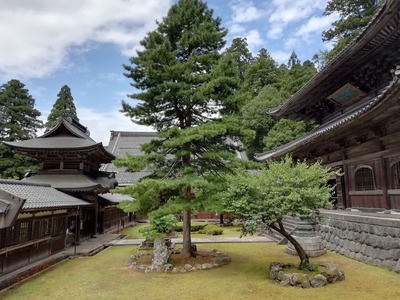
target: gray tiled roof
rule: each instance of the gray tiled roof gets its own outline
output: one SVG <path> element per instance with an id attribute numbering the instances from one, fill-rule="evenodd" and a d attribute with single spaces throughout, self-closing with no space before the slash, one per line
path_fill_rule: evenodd
<path id="1" fill-rule="evenodd" d="M 24 178 L 23 177 L 22 181 L 27 183 L 40 184 L 48 184 L 57 189 L 65 191 L 89 191 L 93 190 L 97 188 L 114 188 L 116 183 L 115 178 L 101 177 L 93 178 L 89 176 L 82 174 L 43 174 L 40 173 L 33 176 Z"/>
<path id="2" fill-rule="evenodd" d="M 13 180 L 0 180 L 0 188 L 21 198 L 26 199 L 26 201 L 23 207 L 23 210 L 38 209 L 45 209 L 64 208 L 78 206 L 84 206 L 91 205 L 90 203 L 63 193 L 57 190 L 49 185 L 27 183 L 19 181 Z"/>
<path id="3" fill-rule="evenodd" d="M 398 51 L 399 22 L 400 0 L 386 0 L 371 20 L 347 46 L 343 49 L 293 95 L 287 101 L 276 107 L 269 110 L 270 114 L 278 117 L 295 118 L 306 105 L 307 104 L 319 100 L 321 96 L 317 93 L 319 88 L 326 89 L 328 85 L 339 85 L 336 89 L 332 88 L 331 93 L 344 84 L 339 81 L 345 79 L 349 81 L 356 78 L 348 71 L 353 68 L 360 69 L 360 64 L 375 61 L 380 63 L 379 68 L 383 69 L 383 61 L 393 60 L 399 62 L 396 54 Z M 373 50 L 379 47 L 387 48 L 394 45 L 395 52 L 386 57 L 379 53 L 383 57 L 376 58 L 377 54 Z M 309 96 L 314 93 L 316 93 L 314 97 Z M 388 64 L 389 68 L 392 65 Z"/>
<path id="4" fill-rule="evenodd" d="M 53 137 L 43 138 L 41 137 L 22 141 L 12 142 L 3 142 L 8 145 L 13 146 L 24 148 L 29 148 L 50 149 L 62 149 L 67 148 L 72 150 L 73 149 L 89 148 L 95 146 L 102 144 L 100 143 L 96 143 L 90 140 L 81 138 L 66 136 L 61 137 Z"/>
<path id="5" fill-rule="evenodd" d="M 279 157 L 284 155 L 303 145 L 310 144 L 318 138 L 322 137 L 329 133 L 330 133 L 339 128 L 343 128 L 348 125 L 354 120 L 362 116 L 367 114 L 380 104 L 387 99 L 386 95 L 400 89 L 400 80 L 396 77 L 389 84 L 389 85 L 384 88 L 379 95 L 367 101 L 351 110 L 345 114 L 338 117 L 330 121 L 311 131 L 305 135 L 298 138 L 293 141 L 288 143 L 268 152 L 257 154 L 255 158 L 260 161 L 266 160 L 275 157 Z"/>
<path id="6" fill-rule="evenodd" d="M 140 150 L 142 145 L 150 142 L 155 139 L 157 139 L 156 132 L 138 132 L 116 131 L 111 131 L 111 135 L 109 143 L 107 150 L 113 154 L 118 158 L 123 158 L 129 155 L 140 155 L 145 154 Z M 136 182 L 142 178 L 151 174 L 148 172 L 141 171 L 139 172 L 129 172 L 123 167 L 117 167 L 112 163 L 108 163 L 110 164 L 103 165 L 101 169 L 103 171 L 112 172 L 116 172 L 116 178 L 120 186 L 124 186 L 129 185 Z"/>
<path id="7" fill-rule="evenodd" d="M 71 133 L 78 137 L 84 138 L 89 140 L 95 143 L 95 141 L 90 137 L 89 132 L 86 127 L 85 127 L 78 122 L 69 118 L 62 118 L 56 125 L 47 132 L 42 135 L 41 137 L 48 137 L 53 136 L 57 129 L 63 126 Z"/>
<path id="8" fill-rule="evenodd" d="M 122 201 L 134 201 L 134 198 L 130 197 L 132 196 L 116 193 L 106 193 L 104 194 L 100 194 L 99 197 L 103 198 L 113 203 L 119 203 Z"/>
<path id="9" fill-rule="evenodd" d="M 11 204 L 9 201 L 2 199 L 0 199 L 0 213 L 3 213 L 7 211 Z"/>

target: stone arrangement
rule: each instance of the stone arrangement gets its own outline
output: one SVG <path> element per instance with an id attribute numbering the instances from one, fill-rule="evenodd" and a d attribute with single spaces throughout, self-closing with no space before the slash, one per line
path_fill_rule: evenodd
<path id="1" fill-rule="evenodd" d="M 311 288 L 322 287 L 328 284 L 331 284 L 345 279 L 345 275 L 343 271 L 332 265 L 320 265 L 324 270 L 320 273 L 314 276 L 310 276 L 304 273 L 289 273 L 284 271 L 285 268 L 295 267 L 293 264 L 285 264 L 277 262 L 273 262 L 270 266 L 269 273 L 271 280 L 277 281 L 283 286 L 294 286 L 304 288 Z"/>
<path id="2" fill-rule="evenodd" d="M 326 217 L 324 221 L 316 227 L 319 235 L 320 235 L 327 250 L 334 251 L 345 256 L 371 265 L 383 267 L 395 272 L 400 273 L 400 221 L 386 219 L 384 218 L 376 218 L 360 216 L 354 216 L 332 215 Z"/>
<path id="3" fill-rule="evenodd" d="M 165 243 L 162 239 L 156 239 L 154 243 L 154 248 L 153 253 L 136 254 L 132 256 L 129 260 L 129 264 L 132 268 L 146 273 L 151 272 L 162 272 L 181 273 L 199 270 L 204 270 L 219 267 L 225 265 L 230 262 L 230 258 L 227 254 L 220 252 L 216 250 L 208 251 L 203 250 L 198 252 L 198 255 L 204 255 L 211 258 L 209 263 L 201 263 L 192 265 L 190 264 L 186 264 L 182 266 L 174 266 L 170 263 L 169 259 L 171 254 L 180 254 L 180 249 L 175 250 L 171 250 Z M 137 262 L 139 258 L 145 256 L 152 256 L 152 264 L 141 264 Z"/>

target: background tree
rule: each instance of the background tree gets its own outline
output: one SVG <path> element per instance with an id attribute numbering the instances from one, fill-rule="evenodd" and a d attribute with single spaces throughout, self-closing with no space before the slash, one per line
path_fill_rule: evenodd
<path id="1" fill-rule="evenodd" d="M 353 39 L 359 34 L 363 27 L 365 27 L 371 20 L 383 2 L 382 0 L 329 0 L 325 9 L 324 14 L 326 16 L 336 13 L 339 15 L 339 19 L 333 22 L 331 28 L 322 33 L 322 37 L 323 41 L 334 41 L 334 48 L 330 51 L 320 51 L 315 57 L 320 61 L 322 66 L 324 65 L 334 57 Z"/>
<path id="2" fill-rule="evenodd" d="M 36 137 L 36 131 L 42 127 L 42 122 L 37 118 L 42 114 L 34 108 L 36 102 L 29 93 L 24 84 L 17 80 L 13 79 L 0 87 L 0 116 L 1 120 L 0 127 L 0 141 L 17 141 L 29 139 Z M 0 174 L 1 178 L 22 178 L 27 170 L 33 170 L 37 169 L 37 161 L 29 157 L 19 154 L 13 153 L 9 147 L 0 144 Z"/>
<path id="3" fill-rule="evenodd" d="M 68 117 L 79 122 L 79 119 L 77 115 L 76 109 L 70 88 L 65 84 L 57 95 L 57 98 L 53 106 L 45 124 L 46 131 L 47 131 L 56 125 L 60 117 Z"/>
<path id="4" fill-rule="evenodd" d="M 247 68 L 254 60 L 254 58 L 251 52 L 248 47 L 247 38 L 238 37 L 233 39 L 231 46 L 226 49 L 225 53 L 228 54 L 232 54 L 235 61 L 236 61 L 239 71 L 239 76 L 240 82 L 243 82 L 245 78 L 245 73 L 247 69 Z"/>
<path id="5" fill-rule="evenodd" d="M 244 127 L 256 131 L 255 139 L 246 144 L 246 150 L 249 158 L 252 158 L 256 152 L 262 152 L 264 149 L 263 141 L 275 124 L 276 120 L 268 114 L 268 110 L 279 105 L 285 101 L 299 89 L 308 80 L 316 73 L 316 69 L 313 63 L 309 61 L 302 63 L 298 58 L 295 52 L 292 52 L 287 64 L 282 64 L 279 68 L 265 49 L 262 49 L 258 57 L 247 67 L 243 83 L 235 96 L 236 102 L 241 103 L 241 109 L 239 117 Z M 279 128 L 285 131 L 280 142 L 289 141 L 294 137 L 298 137 L 300 133 L 304 134 L 310 127 L 304 126 L 293 135 L 290 131 L 294 128 L 300 129 L 301 124 L 297 127 L 289 122 L 279 123 Z M 287 128 L 283 128 L 282 125 L 291 125 Z M 286 132 L 290 134 L 285 137 Z"/>
<path id="6" fill-rule="evenodd" d="M 183 256 L 191 256 L 191 237 L 190 232 L 191 210 L 204 208 L 209 190 L 213 188 L 215 178 L 230 170 L 230 162 L 234 163 L 236 159 L 235 152 L 239 148 L 233 143 L 228 141 L 227 137 L 231 137 L 245 133 L 232 118 L 221 119 L 220 111 L 227 111 L 227 100 L 237 89 L 239 74 L 231 55 L 221 56 L 220 52 L 225 43 L 223 39 L 227 31 L 220 26 L 221 20 L 213 17 L 213 13 L 204 2 L 197 0 L 180 0 L 171 7 L 166 16 L 155 31 L 149 33 L 141 42 L 144 50 L 138 51 L 136 56 L 130 59 L 132 66 L 125 65 L 126 76 L 133 80 L 133 86 L 141 92 L 129 96 L 140 101 L 134 108 L 127 102 L 122 103 L 122 112 L 138 124 L 154 126 L 159 132 L 159 139 L 143 146 L 142 150 L 147 154 L 141 157 L 129 157 L 123 160 L 117 160 L 115 164 L 126 166 L 132 170 L 139 170 L 146 168 L 152 172 L 152 176 L 120 191 L 132 195 L 136 200 L 140 212 L 147 212 L 157 210 L 161 214 L 183 211 Z"/>
<path id="7" fill-rule="evenodd" d="M 281 104 L 284 100 L 281 95 L 275 87 L 271 85 L 267 85 L 261 90 L 259 94 L 252 99 L 245 105 L 242 107 L 241 114 L 242 121 L 244 126 L 255 131 L 255 138 L 251 142 L 247 144 L 247 154 L 251 159 L 255 153 L 261 152 L 264 150 L 263 139 L 273 127 L 277 121 L 271 116 L 267 114 L 268 110 Z"/>
<path id="8" fill-rule="evenodd" d="M 258 228 L 260 224 L 266 225 L 278 232 L 292 243 L 300 259 L 299 269 L 307 269 L 309 264 L 309 257 L 297 240 L 286 231 L 282 222 L 283 216 L 302 217 L 306 216 L 308 220 L 317 221 L 320 217 L 320 209 L 329 207 L 329 196 L 333 188 L 327 185 L 329 178 L 338 174 L 329 169 L 323 167 L 318 163 L 309 165 L 305 162 L 295 162 L 288 156 L 280 162 L 269 162 L 268 168 L 257 172 L 242 171 L 228 177 L 228 187 L 220 195 L 226 206 L 226 211 L 242 219 L 243 223 L 243 234 L 253 234 Z"/>
<path id="9" fill-rule="evenodd" d="M 305 134 L 317 126 L 315 122 L 298 121 L 286 119 L 280 119 L 263 138 L 264 150 L 266 151 L 271 150 L 287 143 L 288 143 Z"/>

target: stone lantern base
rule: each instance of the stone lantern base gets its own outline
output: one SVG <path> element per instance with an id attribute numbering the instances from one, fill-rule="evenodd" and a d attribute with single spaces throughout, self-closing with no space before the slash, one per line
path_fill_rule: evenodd
<path id="1" fill-rule="evenodd" d="M 305 251 L 310 257 L 317 257 L 322 255 L 326 253 L 326 251 L 324 248 L 321 237 L 317 236 L 311 237 L 306 237 L 302 236 L 302 237 L 295 236 L 293 235 L 294 238 L 298 241 Z M 297 253 L 293 245 L 289 242 L 287 247 L 284 252 L 286 252 L 293 255 L 297 255 Z"/>

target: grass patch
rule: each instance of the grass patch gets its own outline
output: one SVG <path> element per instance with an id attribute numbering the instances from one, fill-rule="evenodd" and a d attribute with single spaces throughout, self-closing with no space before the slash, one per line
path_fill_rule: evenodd
<path id="1" fill-rule="evenodd" d="M 205 227 L 209 227 L 223 230 L 222 234 L 218 235 L 213 235 L 212 231 L 208 234 L 192 232 L 192 237 L 200 238 L 203 237 L 211 238 L 228 237 L 240 237 L 241 233 L 241 226 L 239 225 L 220 227 L 214 224 L 210 224 Z M 141 231 L 145 228 L 149 226 L 148 224 L 140 224 L 135 226 L 124 229 L 121 233 L 127 235 L 127 239 L 133 239 L 146 238 Z M 201 221 L 202 227 L 204 227 L 207 223 Z M 178 237 L 182 237 L 182 233 L 178 233 Z"/>
<path id="2" fill-rule="evenodd" d="M 199 248 L 211 250 L 215 248 L 229 254 L 232 259 L 231 263 L 223 267 L 207 270 L 179 274 L 161 273 L 143 273 L 128 268 L 126 263 L 129 256 L 138 252 L 137 247 L 127 246 L 119 246 L 111 247 L 93 257 L 71 259 L 20 285 L 0 294 L 0 299 L 12 300 L 17 299 L 128 299 L 190 299 L 294 299 L 298 300 L 307 299 L 317 300 L 322 299 L 361 299 L 365 300 L 374 299 L 400 299 L 399 274 L 376 267 L 366 265 L 333 253 L 311 260 L 316 263 L 334 263 L 346 273 L 346 279 L 342 282 L 336 283 L 322 288 L 306 289 L 283 287 L 268 279 L 268 268 L 270 263 L 274 261 L 298 264 L 297 258 L 284 252 L 284 246 L 278 246 L 272 243 L 249 243 L 227 244 L 202 244 Z"/>

